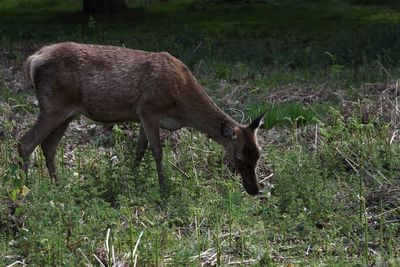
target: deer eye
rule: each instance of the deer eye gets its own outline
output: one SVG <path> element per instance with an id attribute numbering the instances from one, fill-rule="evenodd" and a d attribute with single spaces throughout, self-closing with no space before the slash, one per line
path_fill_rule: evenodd
<path id="1" fill-rule="evenodd" d="M 242 161 L 243 159 L 243 155 L 241 154 L 237 154 L 239 153 L 235 154 L 235 156 L 234 156 L 236 160 L 238 160 Z"/>

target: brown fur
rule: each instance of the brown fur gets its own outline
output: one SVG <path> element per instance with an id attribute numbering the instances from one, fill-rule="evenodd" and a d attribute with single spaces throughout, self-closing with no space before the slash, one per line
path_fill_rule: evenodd
<path id="1" fill-rule="evenodd" d="M 27 173 L 29 156 L 37 145 L 41 145 L 46 159 L 46 163 L 51 176 L 56 180 L 56 171 L 54 163 L 54 157 L 57 145 L 65 132 L 69 123 L 76 114 L 82 114 L 96 121 L 110 123 L 132 121 L 141 123 L 136 154 L 137 164 L 141 161 L 148 143 L 152 147 L 161 187 L 165 181 L 162 164 L 162 149 L 159 137 L 159 127 L 174 130 L 184 127 L 196 128 L 224 146 L 232 157 L 237 170 L 241 173 L 245 189 L 251 194 L 258 194 L 259 187 L 255 173 L 256 164 L 260 155 L 256 137 L 256 130 L 261 120 L 253 122 L 250 126 L 239 125 L 216 106 L 183 63 L 166 52 L 157 53 L 140 51 L 110 46 L 90 45 L 71 43 L 60 43 L 44 47 L 28 58 L 26 62 L 27 76 L 33 83 L 39 103 L 40 111 L 37 122 L 20 141 L 19 152 L 23 162 L 23 168 Z"/>

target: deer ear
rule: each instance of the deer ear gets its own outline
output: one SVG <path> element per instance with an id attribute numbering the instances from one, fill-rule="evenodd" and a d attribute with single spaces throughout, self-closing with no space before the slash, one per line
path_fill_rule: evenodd
<path id="1" fill-rule="evenodd" d="M 236 139 L 237 135 L 236 134 L 235 129 L 222 122 L 221 125 L 220 131 L 222 136 L 227 138 L 232 139 L 230 140 Z"/>
<path id="2" fill-rule="evenodd" d="M 248 126 L 248 128 L 251 128 L 249 129 L 255 130 L 259 128 L 263 123 L 263 119 L 266 113 L 265 111 L 264 113 L 263 113 L 251 122 Z"/>

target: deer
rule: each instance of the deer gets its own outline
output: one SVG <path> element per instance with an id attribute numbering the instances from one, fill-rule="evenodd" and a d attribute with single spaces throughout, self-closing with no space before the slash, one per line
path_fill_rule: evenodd
<path id="1" fill-rule="evenodd" d="M 55 157 L 57 147 L 72 120 L 77 116 L 82 115 L 94 121 L 102 123 L 112 123 L 133 122 L 140 123 L 134 162 L 140 164 L 149 145 L 155 162 L 160 190 L 165 186 L 162 145 L 160 138 L 160 129 L 175 131 L 183 127 L 192 128 L 201 132 L 224 147 L 228 158 L 232 161 L 235 169 L 241 175 L 244 188 L 249 195 L 258 195 L 260 188 L 256 173 L 256 168 L 261 152 L 257 139 L 257 131 L 260 127 L 265 113 L 260 115 L 247 125 L 239 124 L 219 108 L 196 80 L 187 66 L 178 59 L 166 52 L 150 52 L 130 49 L 121 47 L 65 42 L 44 46 L 26 60 L 25 68 L 27 78 L 34 88 L 39 106 L 39 112 L 36 123 L 18 140 L 18 151 L 22 170 L 27 176 L 30 154 L 40 145 L 46 160 L 46 166 L 52 180 L 57 181 Z"/>

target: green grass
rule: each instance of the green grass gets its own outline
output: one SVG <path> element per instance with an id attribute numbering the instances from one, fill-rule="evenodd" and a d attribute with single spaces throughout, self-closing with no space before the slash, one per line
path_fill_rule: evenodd
<path id="1" fill-rule="evenodd" d="M 90 21 L 89 17 L 80 13 L 80 1 L 52 1 L 50 6 L 46 1 L 15 1 L 3 0 L 0 4 L 1 19 L 0 30 L 4 44 L 23 41 L 38 42 L 50 42 L 68 40 L 115 44 L 144 49 L 170 51 L 190 65 L 205 57 L 209 60 L 216 59 L 231 62 L 241 62 L 274 65 L 280 68 L 311 68 L 316 65 L 320 67 L 331 60 L 324 57 L 325 50 L 337 56 L 337 64 L 348 65 L 354 64 L 363 66 L 378 58 L 384 63 L 397 62 L 399 41 L 397 24 L 400 17 L 395 11 L 385 7 L 356 6 L 341 2 L 331 5 L 307 1 L 296 5 L 289 1 L 273 4 L 221 4 L 184 1 L 177 1 L 170 4 L 134 5 L 127 13 L 112 17 L 106 16 L 96 16 Z"/>
<path id="2" fill-rule="evenodd" d="M 396 82 L 399 76 L 399 16 L 390 5 L 356 5 L 351 1 L 277 1 L 262 3 L 241 3 L 176 1 L 147 5 L 131 3 L 129 12 L 114 17 L 94 15 L 92 19 L 80 13 L 80 1 L 22 1 L 1 0 L 0 8 L 0 267 L 19 261 L 38 266 L 68 266 L 125 264 L 133 266 L 137 255 L 138 266 L 198 266 L 205 264 L 242 266 L 396 266 L 400 264 L 399 223 L 399 186 L 400 146 L 397 131 L 399 127 L 396 109 Z M 40 148 L 33 155 L 27 180 L 18 168 L 17 139 L 32 126 L 39 110 L 32 99 L 33 90 L 26 90 L 22 80 L 22 65 L 25 57 L 43 44 L 67 40 L 118 45 L 154 51 L 166 50 L 183 60 L 217 103 L 237 120 L 246 123 L 263 111 L 267 111 L 263 128 L 257 132 L 264 151 L 257 170 L 264 189 L 259 197 L 250 197 L 244 192 L 240 179 L 225 164 L 223 148 L 196 132 L 182 129 L 178 134 L 166 134 L 164 141 L 164 159 L 170 194 L 164 198 L 160 197 L 154 161 L 148 152 L 138 171 L 132 168 L 138 125 L 118 125 L 109 130 L 83 118 L 73 122 L 56 153 L 60 184 L 50 183 Z"/>

